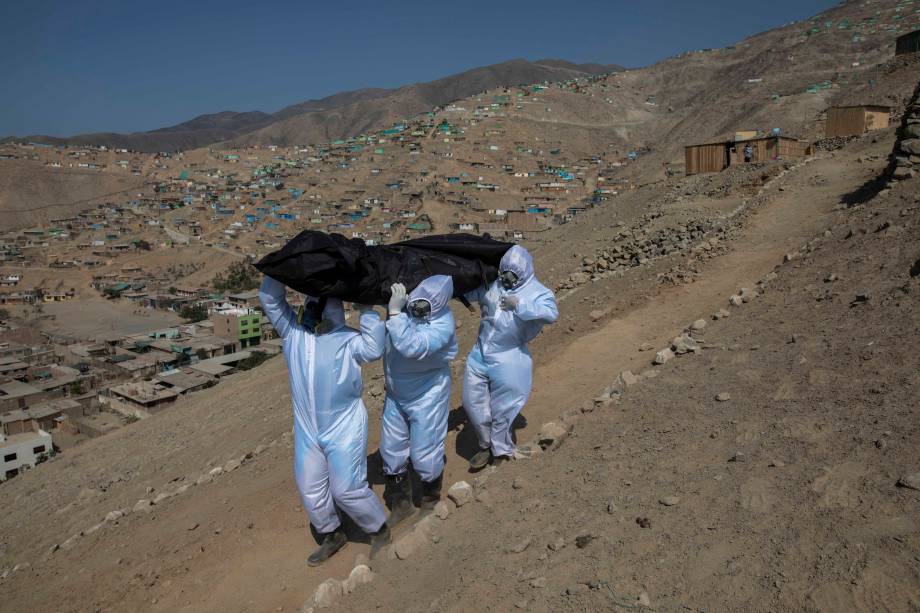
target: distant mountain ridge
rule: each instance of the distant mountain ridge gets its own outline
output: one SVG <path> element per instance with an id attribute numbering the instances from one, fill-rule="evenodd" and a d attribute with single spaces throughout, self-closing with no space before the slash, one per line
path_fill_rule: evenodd
<path id="1" fill-rule="evenodd" d="M 173 126 L 129 134 L 113 133 L 80 134 L 68 137 L 37 135 L 1 139 L 68 145 L 100 145 L 148 152 L 192 149 L 216 143 L 233 144 L 275 144 L 282 145 L 314 143 L 344 138 L 382 127 L 392 122 L 498 86 L 507 86 L 545 81 L 557 81 L 624 70 L 622 66 L 591 63 L 579 64 L 557 59 L 547 59 L 531 62 L 521 58 L 502 63 L 476 68 L 433 81 L 409 85 L 395 89 L 367 88 L 337 93 L 321 99 L 303 101 L 284 108 L 274 113 L 224 111 L 202 115 Z"/>

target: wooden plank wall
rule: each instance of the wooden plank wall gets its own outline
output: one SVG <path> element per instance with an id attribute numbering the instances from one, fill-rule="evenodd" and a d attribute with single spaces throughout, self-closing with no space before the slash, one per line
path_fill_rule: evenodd
<path id="1" fill-rule="evenodd" d="M 866 112 L 864 108 L 860 107 L 852 107 L 850 108 L 832 108 L 828 109 L 827 115 L 825 137 L 830 138 L 844 136 L 858 135 L 864 133 L 866 129 Z"/>
<path id="2" fill-rule="evenodd" d="M 726 145 L 722 143 L 691 146 L 685 149 L 685 174 L 689 176 L 694 174 L 710 172 L 719 172 L 725 168 L 728 164 Z"/>
<path id="3" fill-rule="evenodd" d="M 871 110 L 866 112 L 866 130 L 874 130 L 886 128 L 889 126 L 889 111 L 875 111 Z"/>

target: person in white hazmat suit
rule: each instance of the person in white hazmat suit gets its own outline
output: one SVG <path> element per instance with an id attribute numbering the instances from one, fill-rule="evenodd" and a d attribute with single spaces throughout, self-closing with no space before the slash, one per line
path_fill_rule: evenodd
<path id="1" fill-rule="evenodd" d="M 408 475 L 409 460 L 422 482 L 422 509 L 431 509 L 440 499 L 444 465 L 451 382 L 450 364 L 458 352 L 454 318 L 448 304 L 453 294 L 452 277 L 444 275 L 436 275 L 423 280 L 407 298 L 405 286 L 397 283 L 391 287 L 392 296 L 388 305 L 387 336 L 384 364 L 386 379 L 386 397 L 382 419 L 380 448 L 386 481 L 384 497 L 391 507 L 390 527 L 414 512 Z"/>
<path id="2" fill-rule="evenodd" d="M 385 329 L 379 315 L 370 307 L 360 307 L 360 332 L 345 325 L 344 309 L 340 300 L 308 298 L 300 313 L 295 312 L 286 300 L 284 284 L 265 276 L 259 294 L 263 310 L 282 340 L 289 373 L 294 419 L 294 469 L 296 482 L 311 523 L 322 538 L 320 547 L 308 557 L 308 564 L 316 567 L 348 543 L 337 509 L 347 514 L 358 526 L 371 535 L 372 555 L 390 541 L 384 506 L 368 485 L 366 453 L 368 431 L 367 412 L 362 400 L 361 365 L 379 359 L 384 351 Z"/>
<path id="3" fill-rule="evenodd" d="M 463 407 L 478 437 L 480 449 L 470 460 L 471 469 L 478 470 L 493 462 L 499 462 L 513 457 L 516 449 L 512 436 L 512 424 L 529 398 L 532 382 L 532 361 L 527 344 L 539 334 L 545 324 L 555 322 L 559 316 L 554 293 L 535 279 L 532 257 L 525 248 L 515 245 L 506 252 L 499 265 L 499 278 L 489 286 L 466 295 L 467 300 L 480 304 L 481 321 L 477 340 L 467 360 L 463 388 Z"/>

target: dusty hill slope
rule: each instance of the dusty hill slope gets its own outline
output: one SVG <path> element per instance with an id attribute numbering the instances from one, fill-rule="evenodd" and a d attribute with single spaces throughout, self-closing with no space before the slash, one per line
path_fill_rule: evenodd
<path id="1" fill-rule="evenodd" d="M 5 231 L 45 223 L 56 217 L 66 217 L 105 202 L 113 201 L 122 202 L 129 200 L 140 190 L 144 188 L 145 178 L 125 173 L 103 172 L 90 170 L 41 167 L 29 161 L 4 160 L 0 167 L 0 229 Z"/>
<path id="2" fill-rule="evenodd" d="M 830 227 L 822 248 L 780 272 L 811 277 L 805 284 L 783 275 L 766 294 L 707 331 L 703 356 L 679 358 L 617 405 L 587 414 L 561 449 L 533 462 L 519 462 L 490 478 L 483 501 L 461 509 L 437 530 L 439 543 L 422 546 L 405 561 L 376 561 L 376 582 L 340 604 L 346 609 L 421 610 L 446 593 L 435 609 L 469 610 L 468 603 L 496 599 L 494 610 L 507 610 L 520 600 L 534 610 L 604 608 L 600 591 L 582 592 L 578 580 L 607 581 L 620 599 L 646 590 L 656 603 L 686 602 L 708 610 L 767 610 L 772 580 L 787 581 L 787 603 L 804 602 L 803 569 L 813 568 L 816 586 L 850 578 L 855 542 L 841 540 L 850 511 L 831 516 L 818 502 L 823 494 L 892 521 L 887 533 L 904 540 L 912 528 L 897 518 L 910 507 L 893 507 L 864 487 L 855 498 L 835 481 L 841 452 L 852 450 L 854 432 L 868 445 L 889 430 L 885 464 L 871 465 L 872 449 L 859 451 L 870 475 L 909 469 L 905 452 L 918 441 L 906 411 L 892 410 L 913 388 L 907 355 L 893 364 L 862 336 L 873 335 L 885 350 L 917 324 L 905 319 L 885 330 L 878 322 L 911 316 L 915 287 L 901 297 L 888 289 L 906 282 L 904 267 L 916 242 L 918 208 L 908 184 L 891 193 L 890 209 L 834 212 L 841 198 L 884 168 L 892 130 L 805 165 L 780 171 L 739 214 L 734 196 L 675 201 L 668 190 L 687 191 L 687 182 L 637 190 L 611 210 L 599 209 L 534 246 L 538 264 L 554 287 L 606 240 L 598 227 L 661 227 L 678 234 L 688 218 L 703 212 L 724 223 L 723 239 L 712 250 L 677 253 L 559 295 L 564 318 L 535 342 L 536 384 L 518 439 L 525 441 L 565 410 L 586 406 L 623 368 L 646 369 L 652 354 L 635 350 L 646 341 L 658 349 L 692 320 L 725 306 L 727 295 L 769 273 L 784 255 Z M 6 512 L 0 522 L 0 561 L 5 605 L 18 610 L 297 610 L 324 579 L 347 576 L 355 554 L 367 549 L 357 541 L 322 569 L 307 569 L 303 561 L 313 542 L 291 478 L 290 411 L 284 362 L 280 358 L 191 398 L 167 412 L 81 446 L 3 485 Z M 448 482 L 472 478 L 463 467 L 472 442 L 458 410 L 448 440 Z M 790 483 L 813 483 L 827 466 L 832 476 L 819 492 L 750 480 L 771 475 L 764 462 L 774 457 L 784 461 Z M 370 451 L 376 450 L 381 406 L 379 364 L 364 374 L 371 421 Z M 672 286 L 661 281 L 676 265 L 697 269 L 694 283 Z M 460 312 L 462 352 L 471 346 L 476 321 Z M 857 335 L 840 336 L 866 308 L 878 310 Z M 520 556 L 503 553 L 507 544 L 529 534 L 533 542 Z M 851 293 L 868 291 L 871 303 L 847 311 Z M 832 411 L 837 388 L 855 417 Z M 872 368 L 870 384 L 859 386 L 856 366 Z M 658 509 L 657 497 L 680 496 L 678 506 Z M 372 454 L 369 474 L 379 490 L 379 460 Z M 770 395 L 786 388 L 781 406 L 762 397 L 768 387 Z M 813 528 L 835 536 L 812 546 Z M 733 400 L 715 406 L 712 394 L 729 391 Z M 595 537 L 583 550 L 571 539 L 589 533 Z M 651 518 L 651 529 L 635 527 L 633 515 Z M 736 450 L 746 454 L 747 463 L 724 463 Z M 865 556 L 882 554 L 867 535 Z M 768 568 L 791 578 L 763 579 Z M 842 280 L 826 285 L 820 281 L 832 271 Z M 774 530 L 780 518 L 793 527 L 787 532 Z M 872 425 L 861 406 L 876 406 Z M 544 548 L 563 537 L 559 554 Z M 542 575 L 548 588 L 529 587 Z M 908 547 L 904 542 L 884 541 L 886 547 Z M 782 552 L 796 553 L 784 567 Z M 518 571 L 537 574 L 519 582 Z M 874 586 L 876 567 L 864 579 Z M 795 514 L 777 516 L 789 504 Z M 518 489 L 504 487 L 519 476 Z"/>
<path id="3" fill-rule="evenodd" d="M 617 70 L 619 66 L 594 64 L 580 65 L 560 60 L 544 60 L 534 63 L 523 60 L 511 61 L 473 69 L 430 82 L 415 84 L 396 89 L 367 88 L 335 94 L 318 100 L 309 100 L 288 106 L 274 113 L 225 111 L 201 116 L 174 126 L 150 131 L 127 134 L 109 133 L 80 134 L 65 138 L 39 135 L 26 136 L 16 140 L 51 144 L 100 145 L 150 152 L 194 149 L 221 141 L 290 144 L 311 143 L 332 140 L 383 127 L 393 121 L 493 87 L 544 81 L 555 81 Z"/>
<path id="4" fill-rule="evenodd" d="M 582 69 L 577 65 L 563 62 L 561 66 L 556 63 L 549 64 L 531 63 L 521 58 L 498 64 L 474 69 L 435 81 L 411 85 L 395 90 L 388 96 L 374 100 L 363 100 L 329 111 L 297 115 L 234 139 L 227 144 L 270 144 L 286 145 L 323 142 L 356 135 L 386 126 L 397 121 L 465 97 L 497 87 L 548 81 L 552 82 L 587 76 L 597 70 L 596 65 L 588 65 L 588 69 Z M 612 66 L 605 69 L 611 71 L 619 67 Z"/>

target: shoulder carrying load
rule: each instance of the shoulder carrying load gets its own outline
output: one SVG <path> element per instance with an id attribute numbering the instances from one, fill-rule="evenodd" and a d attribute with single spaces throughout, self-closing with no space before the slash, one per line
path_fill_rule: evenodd
<path id="1" fill-rule="evenodd" d="M 500 259 L 513 244 L 468 234 L 434 235 L 383 246 L 367 246 L 362 239 L 349 239 L 341 235 L 308 230 L 300 233 L 279 250 L 267 255 L 254 265 L 258 270 L 297 291 L 316 297 L 333 297 L 349 302 L 383 305 L 390 299 L 390 286 L 397 282 L 403 283 L 410 292 L 425 278 L 439 274 L 452 276 L 455 297 L 459 297 L 495 280 Z"/>

